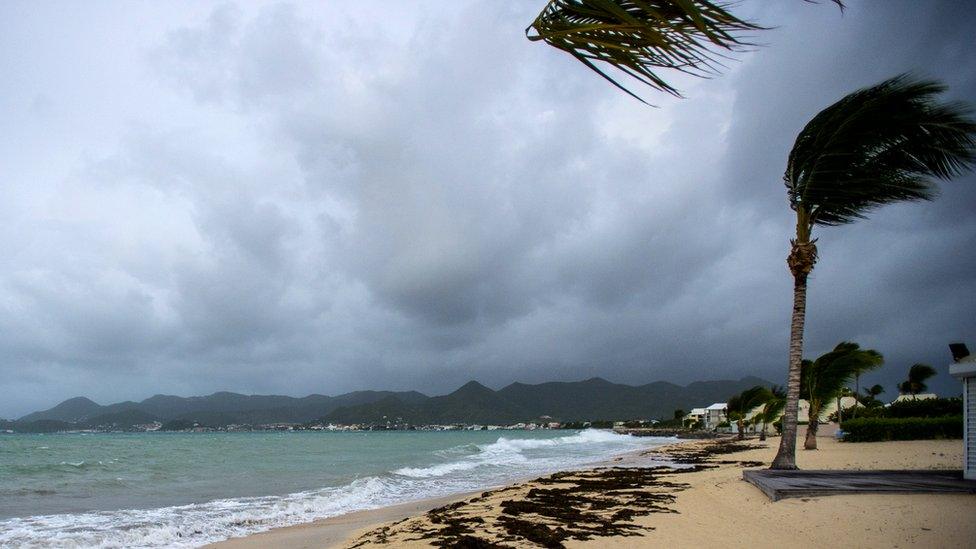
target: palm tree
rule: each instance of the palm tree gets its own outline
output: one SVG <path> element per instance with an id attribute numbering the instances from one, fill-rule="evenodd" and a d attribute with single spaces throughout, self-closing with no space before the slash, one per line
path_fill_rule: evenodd
<path id="1" fill-rule="evenodd" d="M 910 367 L 907 380 L 899 385 L 899 391 L 904 394 L 910 394 L 914 396 L 927 390 L 926 380 L 937 374 L 936 370 L 927 364 L 917 363 Z"/>
<path id="2" fill-rule="evenodd" d="M 864 389 L 863 402 L 866 407 L 875 407 L 881 404 L 877 397 L 884 392 L 884 388 L 880 384 L 875 384 L 874 386 Z"/>
<path id="3" fill-rule="evenodd" d="M 747 417 L 750 411 L 766 402 L 772 398 L 772 394 L 769 388 L 757 385 L 729 398 L 726 404 L 726 411 L 728 419 L 736 422 L 739 440 L 744 439 L 744 428 L 748 422 Z"/>
<path id="4" fill-rule="evenodd" d="M 868 371 L 873 370 L 881 366 L 881 363 L 876 364 L 870 363 L 864 363 L 863 365 L 864 369 L 859 369 L 854 372 L 854 381 L 855 385 L 853 393 L 856 403 L 859 399 L 860 388 L 859 383 L 860 376 Z M 855 405 L 851 415 L 852 418 L 857 416 L 857 406 Z M 839 405 L 838 407 L 838 412 L 841 412 Z"/>
<path id="5" fill-rule="evenodd" d="M 817 248 L 812 233 L 815 226 L 834 226 L 848 224 L 863 218 L 873 209 L 888 203 L 932 199 L 936 190 L 935 180 L 948 180 L 970 168 L 976 160 L 976 124 L 968 116 L 968 111 L 963 104 L 939 102 L 936 97 L 946 89 L 941 83 L 913 79 L 905 74 L 854 92 L 818 113 L 800 132 L 790 154 L 784 178 L 790 205 L 796 215 L 796 233 L 787 262 L 794 279 L 794 300 L 791 325 L 787 395 L 780 446 L 772 465 L 772 469 L 795 469 L 795 443 L 806 303 L 807 279 L 817 260 Z"/>
<path id="6" fill-rule="evenodd" d="M 615 86 L 636 99 L 643 100 L 601 69 L 596 63 L 606 63 L 652 89 L 680 97 L 680 92 L 658 74 L 660 69 L 670 69 L 698 77 L 717 76 L 723 67 L 721 60 L 752 46 L 741 37 L 740 33 L 764 30 L 759 26 L 736 17 L 727 10 L 728 5 L 704 0 L 550 0 L 525 32 L 530 41 L 541 41 L 568 53 Z M 843 0 L 830 0 L 843 10 Z"/>
<path id="7" fill-rule="evenodd" d="M 726 416 L 729 422 L 733 421 L 736 423 L 739 441 L 740 440 L 744 439 L 744 423 L 743 423 L 746 411 L 744 409 L 744 404 L 741 395 L 735 395 L 729 397 L 726 403 Z"/>
<path id="8" fill-rule="evenodd" d="M 784 388 L 780 386 L 773 386 L 769 391 L 768 397 L 763 403 L 763 410 L 757 415 L 762 423 L 759 440 L 766 441 L 766 432 L 767 424 L 776 420 L 782 412 L 786 401 L 786 392 Z"/>
<path id="9" fill-rule="evenodd" d="M 857 371 L 880 365 L 884 358 L 875 350 L 861 350 L 858 344 L 850 342 L 842 342 L 831 351 L 812 361 L 806 360 L 801 363 L 801 396 L 809 401 L 809 418 L 804 449 L 817 449 L 816 439 L 820 418 L 825 407 L 832 399 L 840 397 L 846 383 L 852 379 Z"/>

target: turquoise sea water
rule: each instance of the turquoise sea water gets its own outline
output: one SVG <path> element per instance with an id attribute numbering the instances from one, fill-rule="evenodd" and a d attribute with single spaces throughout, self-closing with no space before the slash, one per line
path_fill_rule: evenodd
<path id="1" fill-rule="evenodd" d="M 0 435 L 0 547 L 192 547 L 228 538 L 359 510 L 490 487 L 533 475 L 595 463 L 621 453 L 667 443 L 672 439 L 638 438 L 589 429 L 584 431 L 331 432 L 186 433 Z"/>

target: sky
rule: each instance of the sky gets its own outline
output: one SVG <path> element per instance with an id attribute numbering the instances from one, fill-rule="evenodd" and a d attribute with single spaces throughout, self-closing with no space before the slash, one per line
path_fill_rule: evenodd
<path id="1" fill-rule="evenodd" d="M 732 379 L 748 375 L 785 383 L 793 282 L 785 263 L 794 222 L 781 178 L 795 135 L 812 116 L 847 93 L 907 71 L 948 84 L 947 99 L 976 103 L 976 64 L 971 55 L 976 8 L 962 2 L 852 1 L 843 13 L 830 3 L 746 0 L 736 12 L 773 28 L 755 37 L 762 45 L 738 57 L 718 79 L 673 78 L 684 99 L 634 87 L 654 108 L 634 101 L 564 53 L 523 35 L 544 1 L 425 2 L 0 2 L 0 396 L 0 417 L 16 417 L 82 394 L 104 404 L 158 394 L 201 395 L 223 390 L 260 394 L 335 394 L 362 389 L 416 390 L 441 395 L 474 378 L 489 386 L 599 377 L 626 384 Z M 947 182 L 934 202 L 886 206 L 858 224 L 815 230 L 821 258 L 810 278 L 805 355 L 814 358 L 845 339 L 882 352 L 887 364 L 860 384 L 882 383 L 889 399 L 913 362 L 928 362 L 940 372 L 929 385 L 941 394 L 959 394 L 961 386 L 948 375 L 948 342 L 963 341 L 976 350 L 976 175 Z"/>

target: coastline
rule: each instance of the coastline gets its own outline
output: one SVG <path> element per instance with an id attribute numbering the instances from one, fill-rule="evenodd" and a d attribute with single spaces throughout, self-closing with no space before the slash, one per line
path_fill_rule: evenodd
<path id="1" fill-rule="evenodd" d="M 976 538 L 976 497 L 964 494 L 874 494 L 804 498 L 770 502 L 758 489 L 741 480 L 744 468 L 767 466 L 780 439 L 774 437 L 761 446 L 755 439 L 705 457 L 702 453 L 707 447 L 728 442 L 684 441 L 618 457 L 603 465 L 602 471 L 613 471 L 608 465 L 627 468 L 656 457 L 685 460 L 688 471 L 655 471 L 643 486 L 626 492 L 638 495 L 611 508 L 621 518 L 603 532 L 593 531 L 586 540 L 570 536 L 554 541 L 553 546 L 577 547 L 692 546 L 760 547 L 803 545 L 830 545 L 842 537 L 848 545 L 863 547 L 917 547 L 964 546 Z M 527 538 L 505 533 L 498 525 L 512 524 L 511 506 L 539 505 L 539 495 L 570 482 L 604 482 L 599 464 L 593 468 L 557 474 L 475 494 L 457 495 L 355 513 L 220 542 L 211 547 L 344 547 L 377 545 L 427 547 L 436 542 L 464 541 L 459 536 L 471 535 L 497 546 L 535 546 Z M 864 443 L 840 443 L 824 437 L 817 452 L 797 450 L 798 465 L 807 469 L 864 469 L 897 468 L 934 469 L 958 468 L 963 454 L 959 440 Z M 556 515 L 580 506 L 556 506 Z M 539 532 L 521 532 L 531 538 Z"/>
<path id="2" fill-rule="evenodd" d="M 470 492 L 420 500 L 395 505 L 357 511 L 301 524 L 276 528 L 242 537 L 232 538 L 203 546 L 208 549 L 257 549 L 269 547 L 308 548 L 317 548 L 321 549 L 344 546 L 356 534 L 384 524 L 399 521 L 410 517 L 422 515 L 431 509 L 471 497 L 479 492 Z"/>
<path id="3" fill-rule="evenodd" d="M 489 486 L 477 491 L 471 491 L 424 499 L 371 509 L 366 509 L 295 525 L 279 527 L 241 537 L 237 537 L 205 545 L 205 549 L 257 549 L 265 547 L 312 548 L 325 549 L 348 546 L 360 535 L 377 527 L 418 516 L 422 516 L 430 510 L 463 501 L 484 492 L 522 485 L 533 481 L 538 475 L 531 475 L 516 479 L 505 485 Z M 629 467 L 650 463 L 660 449 L 695 442 L 690 440 L 675 440 L 662 446 L 632 450 L 589 464 L 576 470 L 589 470 L 602 467 L 625 466 Z"/>

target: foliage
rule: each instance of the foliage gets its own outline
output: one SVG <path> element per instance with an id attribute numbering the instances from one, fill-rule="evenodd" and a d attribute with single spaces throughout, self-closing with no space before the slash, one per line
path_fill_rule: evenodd
<path id="1" fill-rule="evenodd" d="M 876 397 L 885 392 L 883 387 L 876 383 L 874 386 L 863 389 L 863 393 L 859 399 L 864 406 L 869 408 L 874 407 L 883 406 L 883 402 Z"/>
<path id="2" fill-rule="evenodd" d="M 976 160 L 976 123 L 967 117 L 970 112 L 959 103 L 938 103 L 935 98 L 947 88 L 934 81 L 916 80 L 907 75 L 899 75 L 874 86 L 851 93 L 816 115 L 801 131 L 790 154 L 784 179 L 792 209 L 805 217 L 801 220 L 810 230 L 815 225 L 833 226 L 847 224 L 866 217 L 866 212 L 887 203 L 931 199 L 936 192 L 932 178 L 947 180 L 970 168 Z"/>
<path id="3" fill-rule="evenodd" d="M 740 439 L 744 437 L 744 427 L 752 420 L 746 421 L 747 414 L 756 407 L 761 406 L 775 398 L 770 389 L 761 385 L 756 385 L 728 398 L 726 405 L 726 412 L 727 416 L 730 421 L 735 421 Z"/>
<path id="4" fill-rule="evenodd" d="M 919 400 L 903 400 L 892 404 L 885 409 L 885 416 L 893 418 L 918 417 L 936 417 L 962 415 L 963 411 L 963 403 L 962 398 L 938 398 Z"/>
<path id="5" fill-rule="evenodd" d="M 899 391 L 904 394 L 910 394 L 915 395 L 925 391 L 927 389 L 926 380 L 936 375 L 936 370 L 927 364 L 917 363 L 909 368 L 908 379 L 899 385 Z"/>
<path id="6" fill-rule="evenodd" d="M 75 425 L 64 421 L 49 419 L 40 419 L 35 421 L 23 422 L 14 422 L 13 430 L 17 432 L 26 433 L 49 433 L 69 431 L 79 428 Z"/>
<path id="7" fill-rule="evenodd" d="M 162 431 L 182 431 L 191 429 L 198 425 L 196 422 L 184 419 L 173 419 L 163 423 L 159 430 Z"/>
<path id="8" fill-rule="evenodd" d="M 820 413 L 826 403 L 838 397 L 844 389 L 844 385 L 860 372 L 876 367 L 883 363 L 882 354 L 870 349 L 861 349 L 857 343 L 849 342 L 841 342 L 831 351 L 821 356 L 814 361 L 804 360 L 801 366 L 801 397 L 810 401 L 810 420 L 820 419 Z"/>
<path id="9" fill-rule="evenodd" d="M 916 418 L 939 417 L 962 415 L 963 411 L 963 398 L 955 397 L 953 398 L 937 398 L 917 400 L 904 400 L 893 403 L 888 406 L 878 406 L 858 409 L 858 417 L 897 418 Z M 837 414 L 833 413 L 829 418 L 832 422 L 837 420 Z M 844 417 L 850 417 L 847 408 Z"/>
<path id="10" fill-rule="evenodd" d="M 680 93 L 657 73 L 658 69 L 667 68 L 700 77 L 719 75 L 721 67 L 719 50 L 733 52 L 750 46 L 737 35 L 743 31 L 759 30 L 761 27 L 740 19 L 728 12 L 723 6 L 704 0 L 550 0 L 525 33 L 531 41 L 542 41 L 571 55 L 612 84 L 638 100 L 644 101 L 607 74 L 597 63 L 604 63 L 618 69 L 638 82 L 679 97 Z"/>
<path id="11" fill-rule="evenodd" d="M 640 83 L 675 96 L 680 96 L 679 92 L 658 74 L 659 69 L 669 69 L 697 77 L 717 76 L 723 67 L 722 60 L 729 59 L 732 53 L 748 49 L 753 45 L 741 38 L 743 32 L 761 31 L 763 27 L 739 18 L 728 11 L 730 5 L 706 0 L 550 0 L 525 32 L 530 41 L 541 41 L 568 53 L 615 86 L 636 99 L 644 101 L 602 70 L 598 62 L 614 67 Z M 843 10 L 843 0 L 830 0 Z"/>
<path id="12" fill-rule="evenodd" d="M 911 418 L 874 418 L 862 417 L 846 421 L 841 424 L 841 429 L 844 433 L 843 442 L 861 442 L 903 440 L 917 440 L 961 438 L 963 434 L 963 425 L 962 416 L 947 416 L 945 417 Z"/>

